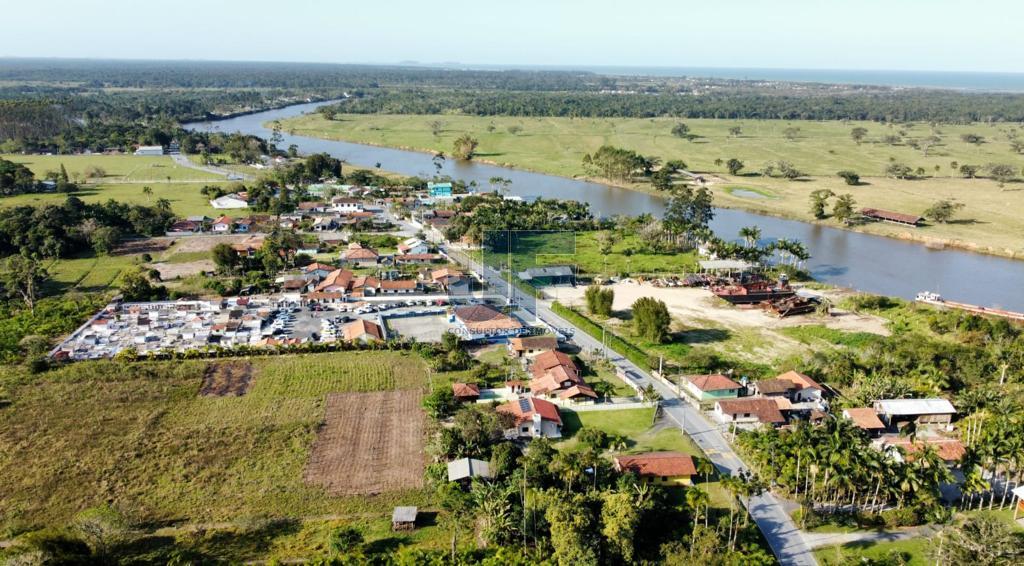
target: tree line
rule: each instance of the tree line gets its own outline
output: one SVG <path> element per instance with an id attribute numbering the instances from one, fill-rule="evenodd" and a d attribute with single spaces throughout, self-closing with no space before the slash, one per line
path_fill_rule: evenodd
<path id="1" fill-rule="evenodd" d="M 1024 96 L 1015 94 L 973 93 L 916 90 L 911 93 L 853 93 L 814 96 L 774 95 L 745 91 L 689 96 L 672 93 L 626 93 L 454 90 L 412 88 L 408 89 L 381 89 L 346 99 L 335 106 L 336 112 L 359 114 L 460 114 L 481 116 L 560 117 L 618 117 L 647 118 L 658 117 L 740 119 L 902 121 L 927 121 L 962 123 L 983 121 L 1016 122 L 1024 120 Z"/>

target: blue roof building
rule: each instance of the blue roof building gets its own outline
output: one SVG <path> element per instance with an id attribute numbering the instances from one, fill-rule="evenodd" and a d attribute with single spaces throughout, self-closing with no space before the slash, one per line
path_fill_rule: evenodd
<path id="1" fill-rule="evenodd" d="M 428 189 L 428 194 L 430 198 L 453 198 L 453 188 L 452 183 L 448 182 L 443 183 L 428 183 L 427 187 Z"/>

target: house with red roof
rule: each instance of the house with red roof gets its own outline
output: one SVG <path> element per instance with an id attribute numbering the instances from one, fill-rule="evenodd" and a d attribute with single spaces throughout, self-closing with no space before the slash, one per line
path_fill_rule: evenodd
<path id="1" fill-rule="evenodd" d="M 357 244 L 353 244 L 342 253 L 340 259 L 344 263 L 358 267 L 375 267 L 379 262 L 380 256 L 376 251 L 370 248 L 365 248 Z"/>
<path id="2" fill-rule="evenodd" d="M 692 485 L 693 479 L 697 472 L 693 457 L 682 453 L 665 451 L 667 452 L 652 452 L 640 454 L 616 456 L 613 460 L 614 469 L 621 473 L 633 473 L 640 477 L 643 481 L 660 485 L 679 486 Z"/>
<path id="3" fill-rule="evenodd" d="M 217 233 L 229 233 L 233 230 L 234 223 L 233 218 L 226 216 L 221 216 L 213 221 L 211 225 L 211 231 Z"/>
<path id="4" fill-rule="evenodd" d="M 734 424 L 742 428 L 758 428 L 762 426 L 780 426 L 787 421 L 780 411 L 778 403 L 772 399 L 760 397 L 747 397 L 735 399 L 725 399 L 716 401 L 713 414 L 718 421 L 725 424 Z"/>
<path id="5" fill-rule="evenodd" d="M 383 341 L 384 337 L 383 331 L 378 324 L 362 319 L 357 319 L 342 326 L 342 335 L 344 340 L 348 342 L 359 342 L 363 343 Z"/>
<path id="6" fill-rule="evenodd" d="M 558 407 L 553 403 L 537 398 L 529 397 L 504 404 L 497 407 L 495 411 L 513 416 L 514 428 L 506 431 L 506 436 L 512 438 L 561 438 L 562 423 Z"/>
<path id="7" fill-rule="evenodd" d="M 460 383 L 452 383 L 453 394 L 456 401 L 463 402 L 476 402 L 480 396 L 480 390 L 478 384 Z"/>
<path id="8" fill-rule="evenodd" d="M 503 341 L 509 337 L 519 334 L 523 328 L 523 324 L 513 317 L 498 310 L 488 305 L 469 305 L 455 308 L 450 319 L 457 327 L 464 338 L 471 341 L 481 340 L 494 341 Z"/>
<path id="9" fill-rule="evenodd" d="M 353 273 L 345 269 L 336 269 L 328 274 L 317 286 L 315 289 L 316 292 L 340 292 L 344 293 L 349 291 L 350 285 L 353 278 Z"/>
<path id="10" fill-rule="evenodd" d="M 737 382 L 722 374 L 710 374 L 708 375 L 698 375 L 686 377 L 684 386 L 690 395 L 702 402 L 713 402 L 722 399 L 734 399 L 738 397 L 742 386 Z"/>

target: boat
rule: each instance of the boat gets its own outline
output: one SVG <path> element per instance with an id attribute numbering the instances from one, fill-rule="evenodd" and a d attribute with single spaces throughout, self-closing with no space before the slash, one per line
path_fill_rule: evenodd
<path id="1" fill-rule="evenodd" d="M 741 283 L 716 287 L 711 289 L 716 296 L 732 304 L 755 304 L 767 301 L 770 302 L 795 296 L 795 292 L 787 283 L 776 284 L 766 281 L 756 281 L 748 283 Z"/>
<path id="2" fill-rule="evenodd" d="M 773 301 L 766 301 L 762 303 L 762 307 L 767 312 L 775 314 L 780 318 L 796 315 L 810 313 L 815 311 L 821 303 L 819 299 L 811 297 L 791 296 L 791 297 L 780 299 Z"/>
<path id="3" fill-rule="evenodd" d="M 1024 313 L 1001 309 L 991 308 L 970 304 L 947 300 L 938 293 L 926 291 L 921 291 L 915 297 L 915 301 L 921 303 L 943 308 L 949 308 L 966 311 L 974 314 L 1000 317 L 1019 322 L 1024 322 Z"/>

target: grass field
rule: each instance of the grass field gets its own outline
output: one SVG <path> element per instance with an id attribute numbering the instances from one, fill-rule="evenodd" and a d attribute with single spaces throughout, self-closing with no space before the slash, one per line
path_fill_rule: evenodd
<path id="1" fill-rule="evenodd" d="M 863 559 L 874 560 L 884 560 L 888 558 L 898 557 L 898 561 L 884 562 L 903 564 L 907 566 L 923 566 L 934 563 L 928 559 L 927 551 L 932 543 L 928 538 L 916 538 L 907 540 L 873 543 L 851 543 L 840 546 L 824 547 L 813 551 L 821 566 L 836 566 L 857 563 L 862 563 Z"/>
<path id="2" fill-rule="evenodd" d="M 202 215 L 216 217 L 223 213 L 210 206 L 208 198 L 199 192 L 204 185 L 217 183 L 180 183 L 154 182 L 145 184 L 139 183 L 128 183 L 84 185 L 73 195 L 85 202 L 104 202 L 111 199 L 122 202 L 146 205 L 153 205 L 160 197 L 170 201 L 173 211 L 180 216 Z M 0 198 L 0 207 L 8 207 L 25 205 L 36 206 L 44 204 L 61 204 L 68 196 L 64 194 L 52 193 L 35 193 Z M 151 195 L 144 194 L 142 189 L 147 186 L 153 190 Z M 238 211 L 228 211 L 237 215 Z"/>
<path id="3" fill-rule="evenodd" d="M 304 484 L 303 475 L 329 393 L 425 389 L 427 382 L 425 362 L 412 354 L 359 352 L 252 359 L 253 382 L 243 396 L 199 396 L 207 362 L 140 363 L 82 362 L 40 376 L 25 376 L 3 383 L 12 404 L 0 411 L 0 444 L 14 449 L 0 451 L 0 489 L 5 504 L 0 509 L 0 534 L 15 534 L 31 528 L 65 524 L 76 512 L 108 501 L 130 517 L 152 528 L 209 523 L 239 526 L 256 519 L 309 519 L 308 529 L 322 529 L 324 517 L 336 522 L 360 521 L 382 537 L 392 505 L 399 504 L 430 506 L 429 494 L 416 488 L 372 497 L 329 497 L 323 489 Z M 288 534 L 287 547 L 300 543 L 306 523 L 263 536 L 260 553 L 273 547 L 278 535 Z M 432 540 L 438 533 L 434 526 L 409 535 L 409 542 Z M 258 557 L 248 545 L 230 560 L 236 562 Z"/>
<path id="4" fill-rule="evenodd" d="M 223 177 L 180 165 L 174 162 L 171 156 L 96 155 L 33 155 L 7 154 L 0 155 L 2 159 L 23 164 L 33 171 L 37 178 L 43 178 L 47 172 L 56 171 L 63 165 L 72 179 L 79 178 L 79 182 L 97 183 L 112 182 L 151 183 L 173 181 L 224 181 Z M 98 179 L 87 179 L 85 171 L 92 167 L 98 167 L 104 170 L 107 175 Z"/>
<path id="5" fill-rule="evenodd" d="M 599 239 L 601 231 L 575 232 L 557 232 L 539 231 L 516 233 L 511 245 L 513 269 L 517 271 L 543 265 L 574 265 L 580 274 L 590 275 L 645 274 L 693 272 L 696 268 L 696 256 L 695 252 L 679 253 L 641 253 L 643 246 L 639 236 L 613 237 L 611 252 L 606 255 L 601 253 Z M 485 260 L 489 265 L 504 266 L 508 264 L 507 246 L 503 235 L 490 242 L 493 248 L 486 252 Z"/>
<path id="6" fill-rule="evenodd" d="M 55 260 L 46 267 L 52 278 L 50 285 L 57 291 L 63 292 L 73 289 L 85 292 L 103 292 L 115 285 L 122 271 L 130 267 L 140 264 L 138 255 L 121 255 L 117 256 L 102 256 L 62 259 Z"/>
<path id="7" fill-rule="evenodd" d="M 1019 182 L 1001 187 L 989 179 L 961 180 L 951 168 L 950 163 L 981 165 L 1006 162 L 1019 170 L 1024 164 L 1024 155 L 1012 153 L 1008 136 L 1009 126 L 983 124 L 930 126 L 921 122 L 891 127 L 871 122 L 828 122 L 765 120 L 684 120 L 698 138 L 690 142 L 669 134 L 677 119 L 585 119 L 399 115 L 342 115 L 330 123 L 315 113 L 283 122 L 287 130 L 303 135 L 414 149 L 449 152 L 456 137 L 468 132 L 480 140 L 478 160 L 570 177 L 584 176 L 581 158 L 606 143 L 665 159 L 683 159 L 693 170 L 712 173 L 726 180 L 715 193 L 717 204 L 810 221 L 808 194 L 822 187 L 853 194 L 859 205 L 892 209 L 918 215 L 939 198 L 955 198 L 966 205 L 959 223 L 933 226 L 911 232 L 902 227 L 874 224 L 855 228 L 884 235 L 934 240 L 1003 255 L 1024 254 L 1024 219 L 1013 212 L 1024 208 L 1024 192 Z M 746 175 L 775 160 L 786 160 L 812 177 L 795 182 Z M 930 177 L 914 181 L 886 179 L 883 172 L 891 158 L 914 169 L 922 167 Z M 929 149 L 928 155 L 904 142 L 892 146 L 879 140 L 886 135 L 898 135 L 903 130 L 902 139 L 938 136 L 942 141 Z M 736 158 L 747 164 L 740 176 L 731 176 L 715 161 Z M 857 171 L 865 184 L 849 188 L 834 173 L 846 169 Z M 868 129 L 866 140 L 858 146 L 849 134 L 854 126 Z M 965 133 L 981 134 L 986 142 L 977 146 L 960 140 Z M 433 137 L 429 123 L 439 119 L 446 125 L 441 135 Z M 737 187 L 776 199 L 737 195 Z M 792 142 L 782 132 L 792 126 L 801 130 Z M 733 138 L 727 131 L 736 125 L 742 128 L 742 135 Z M 507 132 L 512 124 L 523 128 L 517 135 Z"/>

